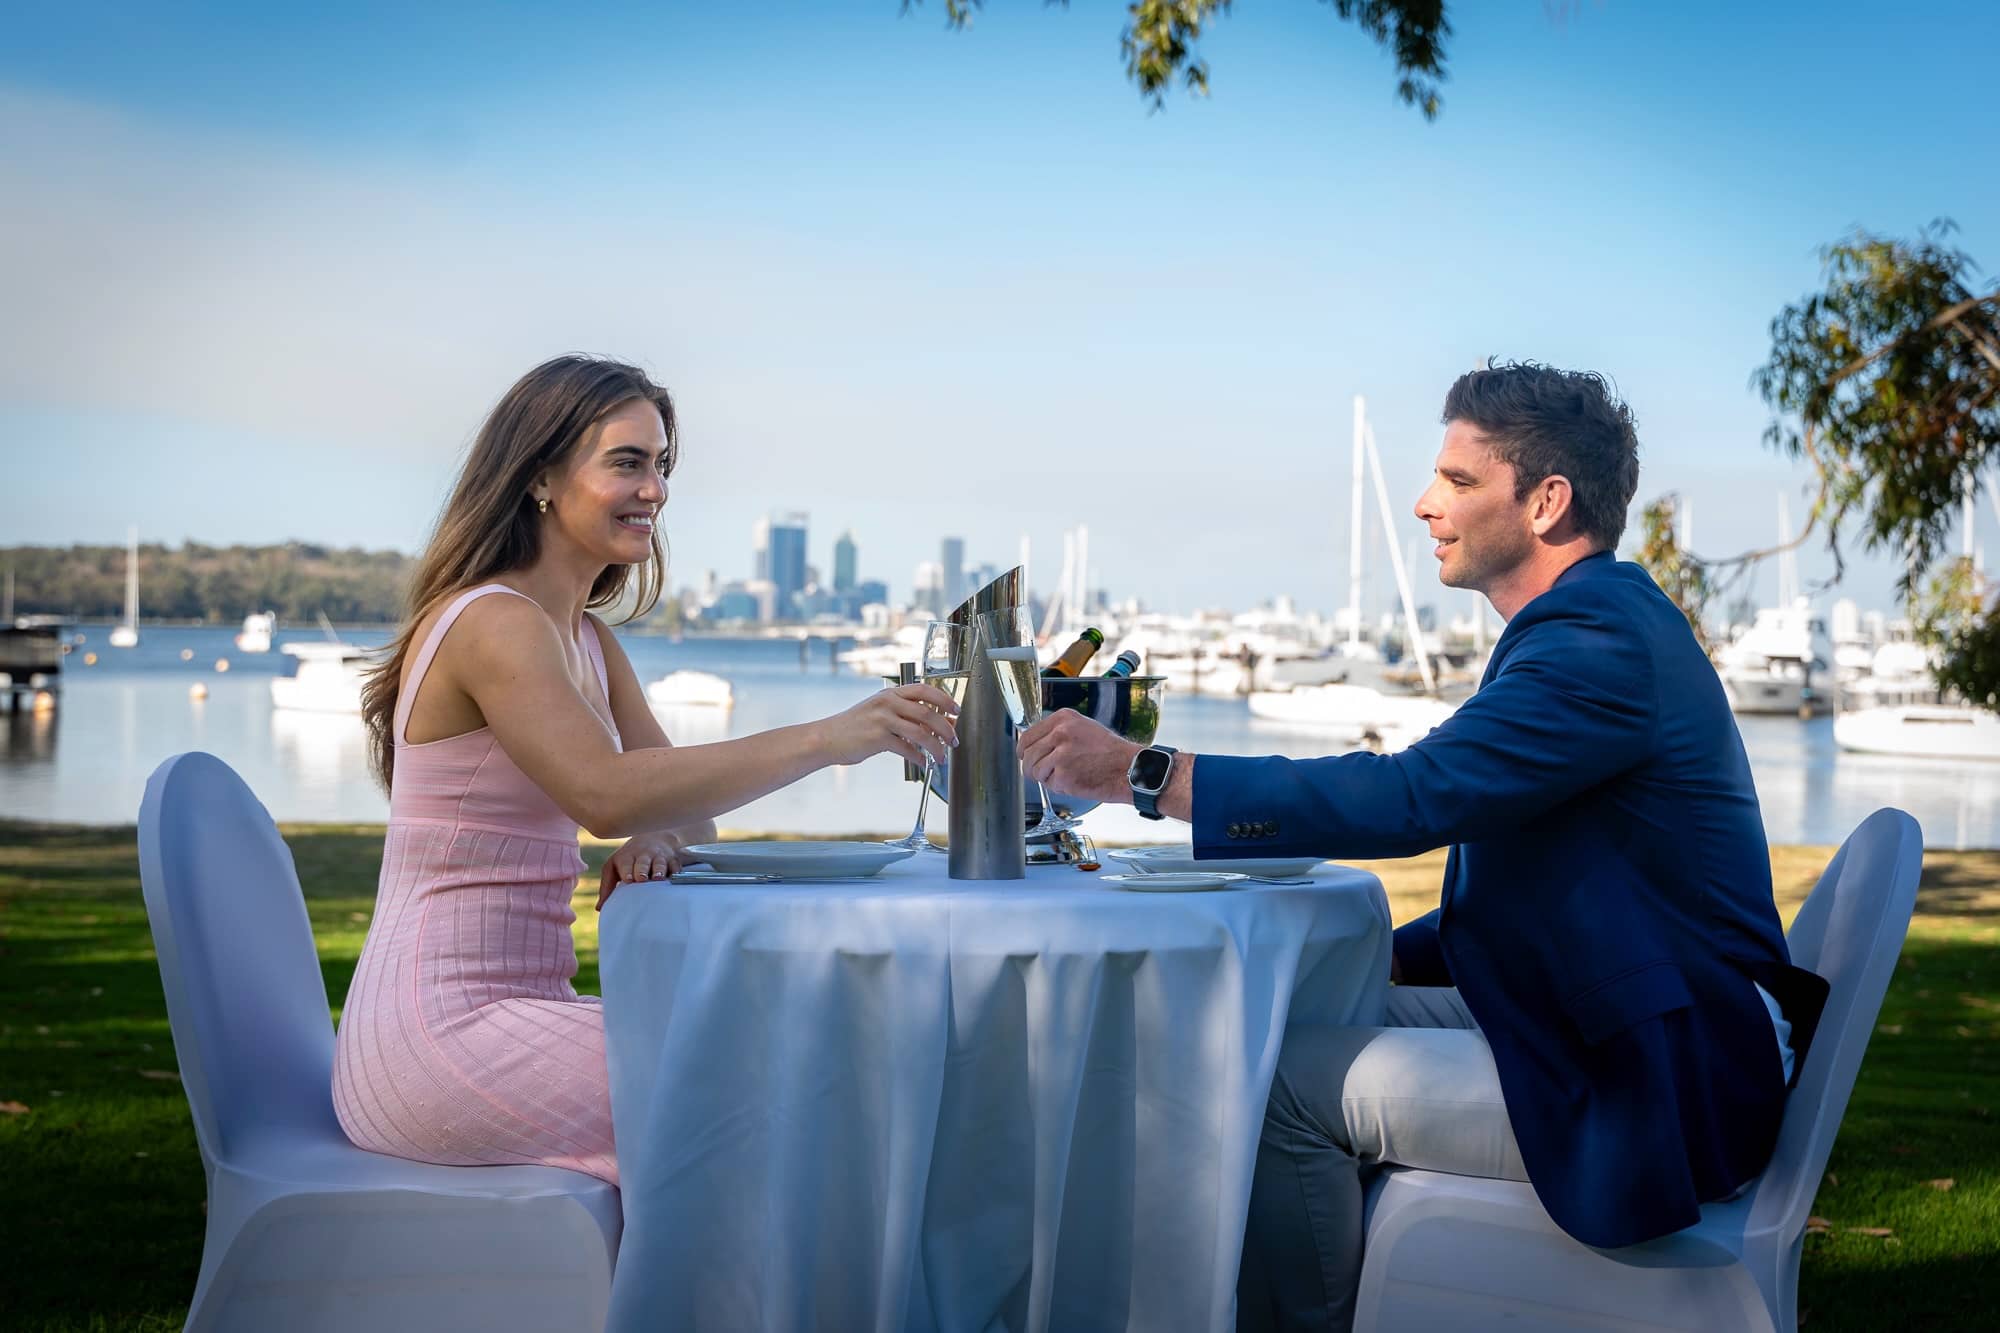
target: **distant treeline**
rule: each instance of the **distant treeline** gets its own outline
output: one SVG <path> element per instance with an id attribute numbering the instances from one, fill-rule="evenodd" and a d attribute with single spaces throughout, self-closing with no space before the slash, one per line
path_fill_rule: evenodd
<path id="1" fill-rule="evenodd" d="M 402 590 L 413 560 L 399 552 L 341 549 L 301 542 L 270 546 L 209 546 L 190 542 L 178 548 L 143 544 L 137 549 L 140 618 L 233 624 L 255 611 L 273 611 L 286 623 L 311 622 L 319 612 L 341 623 L 393 622 L 400 615 Z M 115 618 L 123 614 L 126 552 L 123 546 L 30 547 L 0 548 L 0 578 L 12 570 L 16 615 L 43 614 L 86 619 Z"/>

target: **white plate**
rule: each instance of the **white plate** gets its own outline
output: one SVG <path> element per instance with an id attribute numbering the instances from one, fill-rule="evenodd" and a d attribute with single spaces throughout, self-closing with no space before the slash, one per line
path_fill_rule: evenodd
<path id="1" fill-rule="evenodd" d="M 1102 854 L 1128 864 L 1139 873 L 1198 873 L 1222 870 L 1261 877 L 1290 878 L 1308 875 L 1322 862 L 1322 858 L 1300 857 L 1278 858 L 1211 858 L 1198 861 L 1194 858 L 1192 846 L 1184 845 L 1107 850 Z"/>
<path id="2" fill-rule="evenodd" d="M 913 854 L 913 850 L 872 842 L 817 841 L 721 843 L 688 846 L 688 859 L 703 862 L 716 872 L 727 874 L 764 874 L 785 877 L 819 878 L 867 876 Z"/>
<path id="3" fill-rule="evenodd" d="M 1146 892 L 1184 892 L 1232 888 L 1246 879 L 1242 873 L 1220 872 L 1104 874 L 1101 881 L 1121 889 Z"/>

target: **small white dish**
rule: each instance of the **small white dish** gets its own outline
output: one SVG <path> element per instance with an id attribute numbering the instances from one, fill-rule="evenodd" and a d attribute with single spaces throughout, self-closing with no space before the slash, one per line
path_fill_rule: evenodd
<path id="1" fill-rule="evenodd" d="M 1198 873 L 1224 871 L 1269 878 L 1294 878 L 1311 874 L 1322 862 L 1322 858 L 1304 857 L 1264 858 L 1213 858 L 1196 861 L 1190 844 L 1121 849 L 1108 849 L 1103 854 L 1126 864 L 1139 873 Z"/>
<path id="2" fill-rule="evenodd" d="M 767 875 L 782 878 L 852 878 L 872 875 L 891 864 L 913 855 L 913 849 L 893 847 L 879 842 L 815 841 L 784 841 L 701 844 L 686 847 L 686 860 L 702 862 L 719 874 Z"/>
<path id="3" fill-rule="evenodd" d="M 1246 875 L 1230 872 L 1158 872 L 1102 875 L 1103 882 L 1120 889 L 1143 892 L 1189 892 L 1232 888 L 1246 881 Z"/>

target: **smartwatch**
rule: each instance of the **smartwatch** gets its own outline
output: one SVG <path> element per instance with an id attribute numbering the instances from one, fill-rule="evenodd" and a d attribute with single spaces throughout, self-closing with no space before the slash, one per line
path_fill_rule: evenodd
<path id="1" fill-rule="evenodd" d="M 1151 820 L 1163 819 L 1157 808 L 1157 801 L 1167 785 L 1176 749 L 1168 746 L 1154 745 L 1138 751 L 1128 767 L 1127 778 L 1135 808 L 1142 817 Z"/>

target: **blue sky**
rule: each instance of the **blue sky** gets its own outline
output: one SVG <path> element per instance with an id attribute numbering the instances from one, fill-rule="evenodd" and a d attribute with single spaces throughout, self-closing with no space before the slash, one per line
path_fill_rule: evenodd
<path id="1" fill-rule="evenodd" d="M 1389 60 L 1321 4 L 1245 0 L 1203 40 L 1214 96 L 1150 113 L 1122 74 L 1119 4 L 993 1 L 964 34 L 945 30 L 941 0 L 899 17 L 896 0 L 763 4 L 345 6 L 338 17 L 247 6 L 48 5 L 12 15 L 0 69 L 0 543 L 147 538 L 418 546 L 484 409 L 544 355 L 586 349 L 642 362 L 672 387 L 683 412 L 685 460 L 668 511 L 677 583 L 747 574 L 750 524 L 765 510 L 809 510 L 816 564 L 844 527 L 858 534 L 863 572 L 903 589 L 946 532 L 965 536 L 971 560 L 1011 560 L 1025 532 L 1046 586 L 1066 527 L 1087 520 L 1098 583 L 1159 606 L 1238 605 L 1281 591 L 1326 610 L 1344 600 L 1350 399 L 1367 394 L 1399 510 L 1427 478 L 1444 388 L 1483 355 L 1528 357 L 1610 373 L 1641 422 L 1643 499 L 1672 488 L 1694 497 L 1697 549 L 1718 554 L 1769 542 L 1780 489 L 1801 509 L 1804 475 L 1760 444 L 1768 414 L 1748 386 L 1776 312 L 1814 285 L 1819 247 L 1855 226 L 1902 234 L 1948 214 L 1974 257 L 2000 265 L 2000 183 L 1944 88 L 1981 83 L 2000 23 L 1990 3 L 1937 4 L 1909 17 L 1861 4 L 1458 3 L 1443 117 L 1431 124 L 1395 100 Z M 1863 561 L 1848 587 L 1866 606 L 1887 604 L 1892 571 Z"/>

